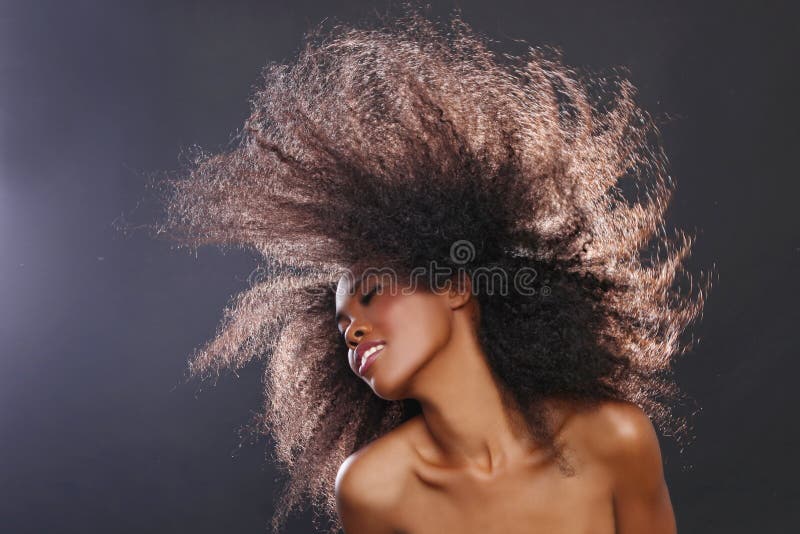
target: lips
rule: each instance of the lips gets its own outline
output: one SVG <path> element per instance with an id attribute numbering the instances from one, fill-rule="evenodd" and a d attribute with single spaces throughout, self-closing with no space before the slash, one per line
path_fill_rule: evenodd
<path id="1" fill-rule="evenodd" d="M 356 352 L 355 361 L 357 370 L 360 370 L 365 353 L 370 349 L 376 346 L 380 345 L 384 345 L 387 343 L 381 339 L 376 341 L 366 341 L 359 344 L 356 349 L 355 354 Z"/>

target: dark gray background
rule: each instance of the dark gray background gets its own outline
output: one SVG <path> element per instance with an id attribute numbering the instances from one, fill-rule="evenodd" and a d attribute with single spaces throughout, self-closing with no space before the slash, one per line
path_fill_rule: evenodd
<path id="1" fill-rule="evenodd" d="M 146 220 L 145 184 L 148 173 L 178 168 L 180 151 L 196 143 L 210 150 L 222 149 L 247 116 L 250 91 L 265 61 L 291 59 L 304 32 L 327 16 L 354 21 L 386 2 L 86 2 L 0 2 L 0 501 L 0 532 L 264 532 L 273 507 L 276 471 L 265 461 L 268 440 L 240 447 L 236 431 L 261 404 L 258 365 L 209 387 L 182 381 L 188 353 L 212 335 L 229 296 L 247 287 L 247 276 L 256 264 L 250 253 L 201 249 L 197 257 L 148 238 L 144 231 L 123 235 L 114 230 L 114 220 Z M 800 244 L 796 211 L 798 184 L 795 157 L 797 145 L 797 13 L 775 2 L 584 2 L 434 2 L 436 14 L 460 4 L 465 20 L 492 38 L 562 46 L 567 63 L 595 69 L 628 66 L 644 107 L 668 121 L 661 127 L 678 189 L 668 221 L 699 235 L 690 267 L 698 271 L 716 264 L 719 275 L 702 323 L 695 331 L 702 342 L 677 365 L 681 383 L 703 409 L 695 421 L 696 440 L 682 452 L 662 436 L 667 477 L 681 533 L 790 532 L 799 521 L 796 328 Z M 295 517 L 291 532 L 310 532 L 309 515 Z"/>

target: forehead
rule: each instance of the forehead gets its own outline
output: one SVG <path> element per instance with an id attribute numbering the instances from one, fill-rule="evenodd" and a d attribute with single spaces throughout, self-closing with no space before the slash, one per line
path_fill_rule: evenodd
<path id="1" fill-rule="evenodd" d="M 338 312 L 347 300 L 353 293 L 355 283 L 355 279 L 352 275 L 346 274 L 342 274 L 338 281 L 336 289 L 336 308 Z"/>

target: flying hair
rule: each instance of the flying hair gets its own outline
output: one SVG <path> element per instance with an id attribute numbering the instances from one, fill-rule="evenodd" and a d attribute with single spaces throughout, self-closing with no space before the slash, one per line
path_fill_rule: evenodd
<path id="1" fill-rule="evenodd" d="M 346 346 L 333 320 L 336 281 L 343 271 L 365 260 L 405 275 L 432 261 L 474 272 L 487 266 L 513 275 L 535 270 L 538 291 L 476 292 L 480 316 L 477 332 L 489 365 L 508 402 L 523 413 L 531 436 L 560 455 L 541 400 L 558 397 L 591 404 L 614 398 L 641 406 L 663 433 L 677 437 L 686 431 L 686 419 L 674 415 L 673 406 L 685 397 L 673 378 L 673 362 L 691 347 L 684 333 L 701 312 L 710 284 L 693 280 L 683 267 L 695 239 L 682 231 L 666 232 L 664 219 L 674 188 L 655 122 L 635 103 L 635 87 L 621 75 L 589 76 L 564 65 L 557 49 L 530 46 L 520 55 L 498 54 L 456 14 L 443 25 L 412 9 L 399 17 L 361 28 L 342 24 L 310 31 L 295 61 L 267 65 L 251 101 L 251 112 L 234 145 L 219 153 L 197 152 L 185 168 L 162 181 L 164 214 L 157 233 L 190 248 L 208 245 L 245 247 L 259 253 L 263 275 L 229 302 L 215 336 L 190 356 L 190 373 L 204 378 L 260 360 L 264 366 L 264 407 L 252 426 L 275 441 L 275 462 L 289 478 L 271 523 L 275 533 L 306 498 L 331 521 L 331 533 L 341 528 L 335 511 L 334 480 L 345 457 L 421 412 L 413 398 L 393 401 L 380 398 L 348 366 Z M 450 254 L 455 241 L 472 245 L 467 262 Z"/>

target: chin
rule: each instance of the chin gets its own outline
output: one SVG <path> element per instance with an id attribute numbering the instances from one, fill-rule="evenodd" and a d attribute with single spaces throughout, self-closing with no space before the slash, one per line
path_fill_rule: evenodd
<path id="1" fill-rule="evenodd" d="M 387 383 L 375 375 L 370 381 L 370 385 L 376 395 L 381 398 L 388 401 L 396 401 L 404 398 L 400 392 L 401 388 L 399 388 L 394 384 Z"/>
<path id="2" fill-rule="evenodd" d="M 396 401 L 406 398 L 405 393 L 407 381 L 404 376 L 397 376 L 397 374 L 392 375 L 389 369 L 374 369 L 373 374 L 366 380 L 376 395 L 385 400 L 390 401 Z"/>

